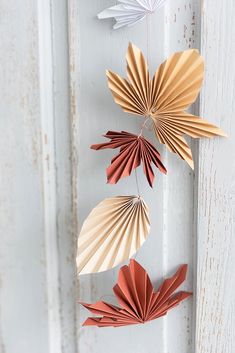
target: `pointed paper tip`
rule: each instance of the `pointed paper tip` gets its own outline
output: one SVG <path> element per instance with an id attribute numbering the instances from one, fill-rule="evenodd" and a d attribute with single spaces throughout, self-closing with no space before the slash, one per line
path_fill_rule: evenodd
<path id="1" fill-rule="evenodd" d="M 181 282 L 185 281 L 187 275 L 188 265 L 186 264 L 182 264 L 184 265 L 181 265 L 178 269 L 176 273 L 176 276 L 179 278 L 181 278 Z"/>
<path id="2" fill-rule="evenodd" d="M 190 166 L 193 171 L 194 169 L 194 162 L 191 158 L 191 160 L 187 160 L 188 165 Z"/>
<path id="3" fill-rule="evenodd" d="M 80 260 L 79 263 L 77 259 L 77 266 L 79 269 L 77 271 L 77 275 L 79 276 L 84 275 L 92 273 L 86 269 L 86 266 L 82 266 L 80 263 Z"/>
<path id="4" fill-rule="evenodd" d="M 79 304 L 84 306 L 88 306 L 89 304 L 79 300 L 78 302 Z"/>
<path id="5" fill-rule="evenodd" d="M 97 14 L 97 18 L 100 19 L 106 19 L 107 17 L 106 10 L 102 11 Z"/>
<path id="6" fill-rule="evenodd" d="M 219 129 L 219 135 L 222 137 L 228 138 L 229 137 L 227 133 L 226 133 L 221 129 Z"/>
<path id="7" fill-rule="evenodd" d="M 93 326 L 94 324 L 92 319 L 91 318 L 87 318 L 83 323 L 82 325 L 83 327 L 86 326 Z"/>
<path id="8" fill-rule="evenodd" d="M 128 56 L 128 52 L 131 50 L 139 51 L 140 53 L 140 50 L 136 45 L 131 42 L 129 42 L 127 53 L 127 57 Z"/>
<path id="9" fill-rule="evenodd" d="M 167 175 L 168 172 L 166 168 L 165 168 L 161 170 L 162 173 L 166 175 Z"/>
<path id="10" fill-rule="evenodd" d="M 118 182 L 112 179 L 108 179 L 108 176 L 107 179 L 106 184 L 114 185 Z M 108 174 L 107 170 L 109 169 L 109 166 L 106 170 L 106 174 Z"/>
<path id="11" fill-rule="evenodd" d="M 181 272 L 182 270 L 182 273 L 183 271 L 185 278 L 188 270 L 188 264 L 184 264 L 180 266 L 179 271 Z"/>
<path id="12" fill-rule="evenodd" d="M 188 269 L 188 264 L 182 264 L 181 267 L 184 268 Z"/>
<path id="13" fill-rule="evenodd" d="M 199 54 L 199 50 L 195 48 L 191 48 L 193 49 L 189 49 L 189 51 L 192 51 Z"/>
<path id="14" fill-rule="evenodd" d="M 98 145 L 94 144 L 90 146 L 90 149 L 97 150 L 97 146 Z"/>

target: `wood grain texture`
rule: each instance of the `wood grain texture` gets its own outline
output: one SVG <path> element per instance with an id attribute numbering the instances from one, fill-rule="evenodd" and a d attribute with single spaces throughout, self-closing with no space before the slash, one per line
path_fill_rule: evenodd
<path id="1" fill-rule="evenodd" d="M 220 125 L 229 135 L 228 139 L 215 139 L 211 141 L 203 140 L 199 146 L 198 197 L 198 255 L 197 278 L 197 304 L 196 353 L 230 353 L 235 351 L 235 298 L 234 294 L 235 280 L 234 270 L 235 266 L 235 232 L 234 227 L 235 215 L 234 211 L 235 199 L 235 122 L 234 118 L 235 100 L 234 92 L 235 72 L 235 24 L 232 16 L 235 12 L 235 4 L 233 0 L 221 1 L 208 0 L 202 2 L 202 22 L 201 41 L 202 53 L 205 57 L 206 63 L 206 75 L 204 87 L 201 97 L 200 107 L 201 115 Z"/>
<path id="2" fill-rule="evenodd" d="M 38 47 L 38 33 L 37 29 L 38 15 L 37 3 L 29 0 L 23 3 L 12 1 L 1 1 L 0 8 L 2 16 L 0 33 L 1 57 L 1 117 L 0 121 L 1 127 L 1 182 L 1 208 L 0 215 L 1 235 L 0 258 L 1 283 L 0 306 L 1 317 L 0 322 L 1 334 L 0 351 L 4 353 L 11 353 L 19 351 L 26 352 L 33 348 L 35 353 L 48 352 L 49 327 L 46 319 L 47 297 L 44 225 L 43 192 L 41 173 L 41 146 L 39 102 Z"/>
<path id="3" fill-rule="evenodd" d="M 1 80 L 0 84 L 2 95 L 0 111 L 2 116 L 0 120 L 2 136 L 0 140 L 1 156 L 1 203 L 0 222 L 1 232 L 0 265 L 1 282 L 0 295 L 0 353 L 30 352 L 35 353 L 49 353 L 76 352 L 76 309 L 74 251 L 74 231 L 76 219 L 73 215 L 72 170 L 73 165 L 70 161 L 72 147 L 69 90 L 68 36 L 67 1 L 26 1 L 2 1 L 0 5 L 1 15 Z"/>
<path id="4" fill-rule="evenodd" d="M 0 258 L 0 353 L 84 353 L 111 352 L 140 353 L 230 353 L 235 350 L 234 297 L 232 290 L 235 286 L 234 265 L 235 244 L 234 235 L 235 175 L 233 123 L 235 68 L 235 25 L 231 14 L 235 13 L 234 0 L 209 0 L 202 2 L 202 27 L 200 39 L 200 0 L 167 1 L 165 7 L 138 25 L 116 31 L 112 31 L 112 21 L 97 21 L 96 14 L 116 1 L 104 0 L 22 0 L 1 0 L 0 5 L 0 56 L 1 118 L 0 161 L 3 172 L 0 176 L 0 225 L 1 235 Z M 204 140 L 193 148 L 198 174 L 196 180 L 190 168 L 175 155 L 168 153 L 165 147 L 156 143 L 168 171 L 167 178 L 156 171 L 156 183 L 152 192 L 141 172 L 137 171 L 141 193 L 150 209 L 152 226 L 150 237 L 136 257 L 148 271 L 155 284 L 157 278 L 172 274 L 180 263 L 189 263 L 189 276 L 185 290 L 195 288 L 194 304 L 190 299 L 166 317 L 146 325 L 114 330 L 82 328 L 81 324 L 87 316 L 87 312 L 77 306 L 78 299 L 92 302 L 102 299 L 113 301 L 111 288 L 116 281 L 118 269 L 95 275 L 82 276 L 78 282 L 75 273 L 75 239 L 83 222 L 93 207 L 106 197 L 124 194 L 136 194 L 136 188 L 134 175 L 115 186 L 106 184 L 105 168 L 114 152 L 97 153 L 89 149 L 90 144 L 100 141 L 100 136 L 108 130 L 124 130 L 139 133 L 141 119 L 125 114 L 115 104 L 108 89 L 104 70 L 111 69 L 125 76 L 125 55 L 129 40 L 141 48 L 149 61 L 151 72 L 172 52 L 199 46 L 199 39 L 206 62 L 206 77 L 200 103 L 200 114 L 212 122 L 219 125 L 230 135 L 229 139 Z M 197 223 L 197 242 L 193 227 Z M 155 144 L 154 137 L 147 135 Z"/>

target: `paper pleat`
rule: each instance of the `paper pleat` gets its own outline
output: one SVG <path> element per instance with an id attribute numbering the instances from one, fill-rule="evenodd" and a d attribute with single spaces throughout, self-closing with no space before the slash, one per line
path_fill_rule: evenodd
<path id="1" fill-rule="evenodd" d="M 167 172 L 161 160 L 161 156 L 152 143 L 144 138 L 144 136 L 132 134 L 128 132 L 123 131 L 119 132 L 113 131 L 108 131 L 104 137 L 109 138 L 110 142 L 92 145 L 91 148 L 96 150 L 100 150 L 109 148 L 113 149 L 120 148 L 119 154 L 112 159 L 111 164 L 106 170 L 108 183 L 112 184 L 116 184 L 121 178 L 129 176 L 133 170 L 139 166 L 142 162 L 144 172 L 149 184 L 152 188 L 154 179 L 154 173 L 151 164 L 153 163 L 161 172 L 166 174 Z"/>
<path id="2" fill-rule="evenodd" d="M 122 107 L 125 112 L 151 118 L 153 123 L 153 129 L 160 142 L 166 145 L 170 151 L 176 153 L 183 159 L 193 168 L 194 166 L 191 150 L 183 136 L 186 135 L 195 138 L 205 137 L 210 138 L 218 135 L 223 136 L 227 136 L 222 129 L 197 116 L 191 115 L 185 111 L 197 98 L 203 81 L 204 71 L 204 61 L 198 50 L 192 49 L 176 53 L 170 56 L 165 62 L 160 65 L 152 79 L 150 79 L 148 67 L 143 55 L 141 51 L 131 43 L 128 48 L 127 57 L 127 74 L 128 80 L 122 78 L 118 75 L 110 71 L 107 71 L 108 83 L 109 87 L 112 92 L 115 102 Z"/>
<path id="3" fill-rule="evenodd" d="M 152 13 L 157 10 L 163 5 L 166 0 L 118 0 L 119 4 L 106 9 L 97 15 L 99 19 L 104 19 L 113 18 L 117 21 L 113 27 L 114 29 L 118 29 L 125 26 L 129 27 L 144 19 L 148 13 Z"/>
<path id="4" fill-rule="evenodd" d="M 149 233 L 150 227 L 148 208 L 142 199 L 136 196 L 119 196 L 106 199 L 95 207 L 85 221 L 83 225 L 78 239 L 77 262 L 77 268 L 78 274 L 95 273 L 105 271 L 114 267 L 126 260 L 130 258 L 135 254 L 145 241 Z"/>
<path id="5" fill-rule="evenodd" d="M 101 315 L 101 317 L 94 317 L 89 318 L 84 322 L 83 326 L 91 326 L 106 327 L 111 326 L 116 327 L 137 324 L 142 324 L 149 321 L 154 320 L 167 314 L 167 312 L 177 306 L 181 302 L 190 296 L 192 293 L 184 291 L 175 293 L 176 289 L 185 281 L 187 270 L 187 265 L 182 265 L 174 275 L 170 278 L 165 280 L 156 291 L 155 291 L 147 273 L 141 265 L 134 260 L 131 260 L 129 266 L 124 266 L 120 269 L 117 284 L 114 286 L 113 291 L 120 307 L 100 301 L 94 304 L 80 303 L 92 313 L 96 315 Z"/>

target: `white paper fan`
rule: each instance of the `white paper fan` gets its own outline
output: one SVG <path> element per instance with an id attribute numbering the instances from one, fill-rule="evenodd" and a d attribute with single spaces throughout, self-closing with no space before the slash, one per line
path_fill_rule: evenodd
<path id="1" fill-rule="evenodd" d="M 149 233 L 150 228 L 148 210 L 147 206 L 141 198 L 136 196 L 119 196 L 110 198 L 104 200 L 94 208 L 85 221 L 83 225 L 78 239 L 77 262 L 77 266 L 78 274 L 83 274 L 100 272 L 105 271 L 114 267 L 133 256 L 145 241 Z"/>
<path id="2" fill-rule="evenodd" d="M 113 27 L 115 30 L 124 26 L 131 26 L 145 18 L 147 14 L 152 13 L 157 10 L 163 5 L 166 0 L 119 0 L 120 4 L 111 7 L 105 10 L 98 14 L 98 18 L 100 19 L 115 18 L 116 23 Z"/>

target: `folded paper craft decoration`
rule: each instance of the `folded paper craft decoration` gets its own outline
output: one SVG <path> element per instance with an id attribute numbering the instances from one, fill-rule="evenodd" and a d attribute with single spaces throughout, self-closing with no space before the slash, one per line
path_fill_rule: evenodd
<path id="1" fill-rule="evenodd" d="M 154 145 L 144 138 L 142 134 L 138 135 L 123 131 L 119 132 L 113 131 L 108 131 L 104 137 L 109 138 L 110 142 L 93 145 L 92 144 L 91 148 L 96 150 L 105 149 L 112 148 L 110 149 L 120 148 L 120 152 L 117 156 L 112 159 L 111 164 L 106 170 L 107 174 L 107 181 L 111 184 L 115 184 L 122 178 L 130 175 L 133 169 L 137 168 L 142 162 L 143 166 L 143 169 L 150 186 L 153 186 L 154 177 L 154 173 L 151 164 L 152 163 L 163 173 L 167 173 L 166 169 L 161 161 L 161 158 L 159 153 L 154 146 Z"/>
<path id="2" fill-rule="evenodd" d="M 77 266 L 78 274 L 83 274 L 100 272 L 105 271 L 114 267 L 133 256 L 142 245 L 146 239 L 149 233 L 150 227 L 148 209 L 143 200 L 137 196 L 119 196 L 106 199 L 96 206 L 88 216 L 83 225 L 78 239 Z"/>
<path id="3" fill-rule="evenodd" d="M 175 294 L 175 290 L 185 281 L 187 270 L 187 265 L 182 265 L 175 274 L 175 275 L 170 278 L 165 280 L 160 286 L 157 291 L 155 291 L 147 273 L 141 265 L 134 260 L 131 260 L 129 266 L 122 267 L 119 272 L 118 283 L 114 286 L 113 291 L 120 307 L 102 301 L 92 304 L 80 303 L 92 313 L 102 317 L 93 317 L 89 318 L 84 322 L 83 326 L 91 326 L 106 327 L 111 326 L 116 327 L 137 324 L 143 324 L 146 322 L 154 320 L 167 314 L 167 312 L 178 305 L 182 301 L 189 297 L 192 293 L 183 291 Z"/>
<path id="4" fill-rule="evenodd" d="M 119 4 L 111 7 L 105 10 L 98 14 L 98 18 L 100 19 L 115 18 L 116 23 L 113 27 L 115 30 L 124 26 L 131 26 L 145 18 L 147 14 L 151 14 L 157 10 L 163 5 L 166 0 L 118 0 Z"/>
<path id="5" fill-rule="evenodd" d="M 212 137 L 216 135 L 227 136 L 222 130 L 197 116 L 191 115 L 185 111 L 196 99 L 198 95 L 202 84 L 204 72 L 204 62 L 198 51 L 194 49 L 176 53 L 170 56 L 165 62 L 160 65 L 152 80 L 150 76 L 147 64 L 141 51 L 131 43 L 128 48 L 127 57 L 127 72 L 128 80 L 122 78 L 118 75 L 110 71 L 107 71 L 108 83 L 109 87 L 112 92 L 115 102 L 122 107 L 125 112 L 143 116 L 145 118 L 151 118 L 153 125 L 153 129 L 159 141 L 167 146 L 170 151 L 178 154 L 182 159 L 186 160 L 189 165 L 194 168 L 192 153 L 183 135 L 188 135 L 193 138 L 206 137 Z"/>

